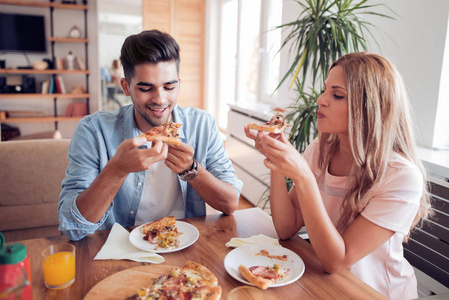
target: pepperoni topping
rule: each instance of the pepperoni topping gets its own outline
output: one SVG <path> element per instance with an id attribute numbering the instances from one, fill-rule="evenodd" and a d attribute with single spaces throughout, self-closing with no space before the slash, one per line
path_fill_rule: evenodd
<path id="1" fill-rule="evenodd" d="M 264 278 L 269 279 L 273 279 L 277 278 L 277 271 L 272 268 L 270 268 L 262 266 L 252 266 L 254 267 L 250 267 L 249 269 L 254 275 L 263 277 Z"/>

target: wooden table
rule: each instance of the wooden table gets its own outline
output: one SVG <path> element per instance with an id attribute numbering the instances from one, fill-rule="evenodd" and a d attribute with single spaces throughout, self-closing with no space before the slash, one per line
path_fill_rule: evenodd
<path id="1" fill-rule="evenodd" d="M 244 285 L 227 274 L 223 262 L 226 255 L 233 249 L 225 247 L 225 243 L 234 237 L 249 237 L 253 235 L 262 234 L 276 238 L 277 236 L 270 216 L 258 208 L 237 210 L 232 217 L 219 214 L 193 218 L 183 220 L 196 226 L 200 233 L 199 239 L 191 246 L 180 251 L 163 255 L 167 265 L 183 266 L 186 260 L 196 261 L 210 269 L 217 277 L 222 288 L 222 299 L 226 299 L 227 295 L 233 288 Z M 58 291 L 49 290 L 44 287 L 41 252 L 47 245 L 70 241 L 64 236 L 52 238 L 44 238 L 20 241 L 27 246 L 32 269 L 33 299 L 82 299 L 98 282 L 115 273 L 129 268 L 152 264 L 141 263 L 125 260 L 92 260 L 96 255 L 108 237 L 109 230 L 103 230 L 75 242 L 69 242 L 76 246 L 76 281 L 71 287 Z M 331 274 L 325 273 L 311 245 L 297 236 L 289 240 L 281 242 L 282 246 L 294 251 L 302 258 L 305 264 L 305 272 L 302 277 L 293 283 L 282 287 L 271 288 L 263 292 L 267 299 L 385 299 L 382 295 L 347 271 Z"/>

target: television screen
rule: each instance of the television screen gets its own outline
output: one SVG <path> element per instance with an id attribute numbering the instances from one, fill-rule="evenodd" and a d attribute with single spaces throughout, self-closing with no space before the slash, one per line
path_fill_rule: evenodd
<path id="1" fill-rule="evenodd" d="M 16 14 L 0 13 L 0 51 L 37 52 L 46 52 L 45 21 L 44 16 L 30 15 Z"/>

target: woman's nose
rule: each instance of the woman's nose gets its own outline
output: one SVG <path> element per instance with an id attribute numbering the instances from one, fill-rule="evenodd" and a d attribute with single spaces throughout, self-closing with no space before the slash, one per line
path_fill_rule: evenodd
<path id="1" fill-rule="evenodd" d="M 328 102 L 326 98 L 325 92 L 323 92 L 319 98 L 318 97 L 317 103 L 319 107 L 326 106 L 328 105 Z"/>

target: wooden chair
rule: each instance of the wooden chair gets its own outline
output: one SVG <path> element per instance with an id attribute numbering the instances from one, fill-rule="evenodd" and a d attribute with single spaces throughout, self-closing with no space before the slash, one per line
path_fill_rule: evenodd
<path id="1" fill-rule="evenodd" d="M 67 152 L 70 141 L 69 139 L 43 139 L 39 140 L 28 140 L 6 141 L 0 143 L 0 230 L 4 235 L 7 242 L 40 237 L 56 236 L 60 234 L 58 227 L 59 223 L 57 213 L 59 197 L 61 190 L 61 183 L 65 175 L 65 171 L 69 163 Z"/>
<path id="2" fill-rule="evenodd" d="M 435 216 L 425 222 L 422 228 L 413 231 L 407 244 L 404 244 L 404 254 L 407 260 L 417 269 L 426 274 L 439 283 L 449 289 L 449 183 L 433 178 L 430 181 L 432 204 Z M 445 295 L 446 299 L 449 299 L 449 295 Z M 439 293 L 434 290 L 433 293 Z"/>

